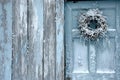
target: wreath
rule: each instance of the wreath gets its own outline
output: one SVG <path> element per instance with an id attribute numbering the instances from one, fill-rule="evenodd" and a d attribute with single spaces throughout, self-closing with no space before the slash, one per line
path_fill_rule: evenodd
<path id="1" fill-rule="evenodd" d="M 81 14 L 81 16 L 79 18 L 79 30 L 81 35 L 88 39 L 93 40 L 94 40 L 102 36 L 104 36 L 107 30 L 107 25 L 108 27 L 105 16 L 103 16 L 101 11 L 97 9 L 91 9 L 89 10 L 85 13 Z"/>

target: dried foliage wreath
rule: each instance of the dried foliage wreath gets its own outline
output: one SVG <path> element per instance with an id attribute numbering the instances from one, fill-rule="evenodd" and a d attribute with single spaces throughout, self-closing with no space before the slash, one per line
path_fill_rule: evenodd
<path id="1" fill-rule="evenodd" d="M 108 27 L 106 20 L 104 16 L 103 16 L 101 11 L 97 9 L 91 9 L 89 10 L 85 13 L 81 14 L 81 16 L 79 18 L 79 30 L 82 36 L 86 38 L 86 39 L 95 40 L 100 37 L 105 35 L 105 34 L 107 30 L 107 25 Z"/>

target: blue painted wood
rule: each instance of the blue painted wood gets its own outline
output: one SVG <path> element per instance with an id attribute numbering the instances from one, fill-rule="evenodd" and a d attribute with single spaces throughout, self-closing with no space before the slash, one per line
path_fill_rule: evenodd
<path id="1" fill-rule="evenodd" d="M 57 0 L 44 0 L 44 10 L 43 8 L 44 12 L 44 23 L 43 21 L 44 27 L 44 33 L 43 33 L 44 35 L 43 40 L 44 38 L 44 42 L 43 44 L 44 48 L 43 50 L 44 56 L 43 60 L 45 61 L 43 62 L 44 68 L 44 78 L 42 79 L 47 80 L 56 80 L 56 20 L 55 22 L 56 16 L 56 10 L 55 6 L 56 8 L 56 4 L 55 1 Z"/>
<path id="2" fill-rule="evenodd" d="M 13 0 L 12 3 L 12 67 L 11 65 L 12 71 L 12 75 L 11 73 L 12 77 L 11 80 L 27 80 L 27 56 L 26 58 L 27 54 L 27 1 L 25 0 Z"/>
<path id="3" fill-rule="evenodd" d="M 66 2 L 65 7 L 65 34 L 66 60 L 66 78 L 70 78 L 73 80 L 113 80 L 119 80 L 118 74 L 120 73 L 119 67 L 120 62 L 118 62 L 120 58 L 116 58 L 119 54 L 119 50 L 116 50 L 119 48 L 116 48 L 120 42 L 118 40 L 119 37 L 118 36 L 120 31 L 116 28 L 119 28 L 119 22 L 120 16 L 119 18 L 120 13 L 119 9 L 120 7 L 119 2 L 96 1 L 81 1 L 74 3 L 70 2 Z M 77 31 L 79 15 L 83 13 L 90 9 L 94 9 L 92 8 L 97 8 L 102 11 L 104 16 L 106 16 L 107 22 L 108 23 L 107 38 L 103 39 L 101 39 L 95 43 L 91 42 L 92 41 L 85 42 L 84 38 L 81 38 L 79 34 L 79 31 Z"/>
<path id="4" fill-rule="evenodd" d="M 64 80 L 64 0 L 56 0 L 56 79 L 54 80 Z"/>
<path id="5" fill-rule="evenodd" d="M 36 13 L 36 17 L 38 14 L 38 24 L 37 24 L 38 26 L 38 30 L 36 34 L 37 35 L 37 39 L 38 39 L 36 43 L 37 47 L 36 45 L 37 50 L 36 61 L 37 67 L 36 65 L 36 69 L 37 75 L 36 73 L 37 79 L 38 80 L 43 80 L 43 75 L 44 77 L 43 72 L 44 72 L 43 69 L 43 41 L 44 43 L 43 38 L 43 0 L 35 0 L 34 5 L 36 5 L 36 10 L 37 8 Z M 38 43 L 39 43 L 39 44 L 38 45 Z"/>
<path id="6" fill-rule="evenodd" d="M 28 26 L 27 30 L 28 32 L 27 37 L 28 43 L 27 48 L 28 46 L 27 51 L 28 49 L 27 56 L 28 59 L 27 64 L 27 80 L 38 80 L 42 79 L 43 75 L 43 61 L 42 63 L 43 55 L 43 1 L 41 0 L 30 0 L 27 2 L 29 7 L 28 8 L 28 15 L 27 13 L 28 23 L 27 21 Z"/>
<path id="7" fill-rule="evenodd" d="M 72 59 L 74 59 L 70 57 L 72 57 L 72 34 L 71 36 L 72 32 L 72 25 L 71 24 L 72 20 L 72 16 L 71 18 L 72 12 L 70 11 L 72 11 L 71 7 L 70 7 L 67 5 L 65 5 L 65 10 L 68 10 L 66 11 L 65 12 L 65 27 L 64 25 L 65 31 L 65 51 L 66 51 L 65 55 L 65 59 L 66 63 L 65 61 L 66 66 L 65 71 L 66 69 L 66 75 L 67 73 L 66 77 L 69 77 L 71 75 L 68 73 L 71 73 L 71 67 L 74 66 L 70 64 L 72 64 Z M 68 27 L 69 27 L 69 28 L 68 29 Z"/>
<path id="8" fill-rule="evenodd" d="M 0 0 L 0 34 L 1 38 L 0 39 L 0 65 L 1 63 L 0 70 L 0 80 L 64 80 L 64 0 L 14 0 Z M 44 17 L 44 21 L 43 23 L 43 19 Z M 44 36 L 44 41 L 43 39 Z"/>
<path id="9" fill-rule="evenodd" d="M 6 1 L 7 0 L 3 1 L 0 1 L 0 38 L 1 36 L 0 41 L 0 80 L 11 80 L 11 70 L 12 56 L 12 3 L 10 1 Z"/>
<path id="10" fill-rule="evenodd" d="M 11 80 L 43 80 L 43 61 L 42 63 L 43 57 L 43 1 L 41 0 L 28 0 L 30 1 L 24 0 L 13 0 L 13 4 L 12 2 L 13 8 L 13 19 L 12 17 L 13 22 L 12 26 L 13 26 L 12 30 L 13 34 L 12 47 L 13 47 L 12 56 L 12 76 Z"/>
<path id="11" fill-rule="evenodd" d="M 28 63 L 27 68 L 27 80 L 42 80 L 43 76 L 43 61 L 42 63 L 43 57 L 43 1 L 41 0 L 29 0 L 28 3 L 29 8 L 27 9 L 29 10 L 28 13 L 28 24 L 27 22 L 28 26 L 28 36 L 27 34 L 28 38 L 28 47 L 27 58 L 28 60 L 27 65 Z"/>

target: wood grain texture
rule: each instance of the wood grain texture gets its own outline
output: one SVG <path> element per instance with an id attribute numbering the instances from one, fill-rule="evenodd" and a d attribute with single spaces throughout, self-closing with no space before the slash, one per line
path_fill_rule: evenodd
<path id="1" fill-rule="evenodd" d="M 13 15 L 12 30 L 12 38 L 13 36 L 12 45 L 12 49 L 13 47 L 12 54 L 12 80 L 26 80 L 27 74 L 27 0 L 13 0 L 13 13 L 12 17 Z"/>
<path id="2" fill-rule="evenodd" d="M 43 9 L 42 10 L 42 5 L 40 5 L 42 1 L 40 0 L 28 0 L 28 8 L 29 6 L 28 15 L 28 32 L 27 30 L 28 34 L 28 49 L 27 56 L 28 60 L 27 71 L 27 80 L 42 80 L 42 68 L 43 70 L 42 66 L 43 50 L 42 51 L 43 47 L 43 14 L 41 13 Z"/>
<path id="3" fill-rule="evenodd" d="M 12 19 L 11 21 L 12 17 L 12 2 L 11 4 L 10 0 L 0 0 L 0 80 L 11 80 L 11 66 L 12 52 L 12 45 L 11 47 L 12 43 L 12 23 L 11 25 L 12 21 L 11 23 Z"/>
<path id="4" fill-rule="evenodd" d="M 64 0 L 56 0 L 56 80 L 64 80 Z"/>
<path id="5" fill-rule="evenodd" d="M 23 0 L 13 0 L 13 43 L 12 47 L 13 45 L 12 68 L 12 80 L 42 80 L 42 69 L 43 71 L 42 67 L 43 45 L 43 10 L 42 0 Z"/>
<path id="6" fill-rule="evenodd" d="M 0 0 L 0 37 L 1 35 L 0 42 L 0 71 L 1 69 L 0 76 L 0 80 L 64 80 L 64 0 Z"/>
<path id="7" fill-rule="evenodd" d="M 56 51 L 56 47 L 55 49 L 56 45 L 55 46 L 56 42 L 56 41 L 55 37 L 56 38 L 55 34 L 56 34 L 55 19 L 55 12 L 56 14 L 55 9 L 55 0 L 44 0 L 44 79 L 42 80 L 55 80 L 55 61 L 56 63 L 55 57 L 56 53 L 55 55 Z"/>

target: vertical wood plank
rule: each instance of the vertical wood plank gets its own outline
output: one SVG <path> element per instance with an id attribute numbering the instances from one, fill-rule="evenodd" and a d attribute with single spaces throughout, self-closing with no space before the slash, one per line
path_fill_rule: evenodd
<path id="1" fill-rule="evenodd" d="M 11 80 L 11 66 L 12 52 L 12 19 L 11 21 L 12 17 L 12 2 L 9 0 L 0 0 L 0 38 L 1 36 L 0 41 L 0 80 Z"/>
<path id="2" fill-rule="evenodd" d="M 35 2 L 34 1 L 34 6 L 36 6 L 36 11 L 37 9 L 36 16 L 38 16 L 38 25 L 37 23 L 38 28 L 36 36 L 37 36 L 36 47 L 37 51 L 36 49 L 36 66 L 37 64 L 36 69 L 36 73 L 37 79 L 35 80 L 43 80 L 43 0 L 34 0 Z"/>
<path id="3" fill-rule="evenodd" d="M 13 20 L 13 61 L 12 70 L 13 68 L 12 79 L 15 80 L 42 80 L 42 61 L 42 57 L 43 51 L 42 53 L 43 41 L 43 1 L 41 0 L 24 0 L 18 1 L 14 0 L 13 3 L 13 17 L 14 15 Z"/>
<path id="4" fill-rule="evenodd" d="M 56 36 L 55 37 L 56 33 L 55 20 L 55 12 L 56 14 L 55 9 L 55 0 L 44 0 L 44 79 L 42 80 L 56 80 L 55 77 L 55 57 L 56 53 L 55 55 L 56 49 L 56 44 L 55 46 L 56 42 L 55 44 L 56 38 L 55 40 Z"/>
<path id="5" fill-rule="evenodd" d="M 33 5 L 33 1 L 31 0 L 27 0 L 28 7 L 27 18 L 27 25 L 28 23 L 27 31 L 27 35 L 28 33 L 27 38 L 28 43 L 27 46 L 27 50 L 28 48 L 27 53 L 27 61 L 28 59 L 27 64 L 27 80 L 35 80 L 35 70 L 34 72 L 35 68 L 35 65 L 34 56 L 35 58 L 34 53 L 34 44 L 35 42 L 34 41 L 36 37 L 34 37 L 36 32 L 36 30 L 35 32 L 36 26 L 35 25 L 37 22 L 34 24 L 33 20 L 34 21 L 37 21 L 36 18 L 37 20 L 36 15 L 34 20 L 33 19 L 33 17 L 35 13 L 34 12 Z"/>
<path id="6" fill-rule="evenodd" d="M 12 45 L 12 49 L 13 47 L 12 54 L 12 80 L 26 80 L 27 74 L 27 57 L 26 59 L 27 53 L 27 0 L 13 0 L 13 7 L 12 9 L 13 13 L 12 17 L 13 15 L 13 21 L 12 26 L 13 24 L 12 31 L 12 38 L 13 36 Z"/>
<path id="7" fill-rule="evenodd" d="M 43 74 L 42 76 L 43 67 L 42 63 L 43 55 L 43 1 L 41 0 L 28 0 L 28 18 L 27 16 L 28 20 L 28 47 L 27 58 L 28 60 L 27 65 L 28 63 L 27 68 L 27 80 L 43 80 L 42 78 Z"/>
<path id="8" fill-rule="evenodd" d="M 54 80 L 64 80 L 64 0 L 56 0 L 56 79 Z"/>

